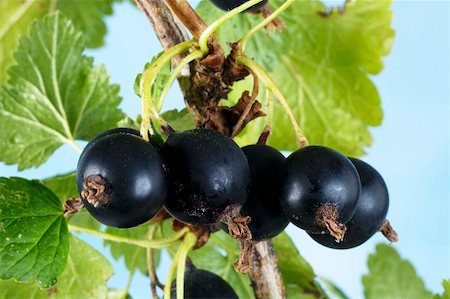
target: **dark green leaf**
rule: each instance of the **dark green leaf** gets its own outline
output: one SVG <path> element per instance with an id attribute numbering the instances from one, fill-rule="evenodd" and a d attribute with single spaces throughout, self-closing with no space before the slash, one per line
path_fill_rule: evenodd
<path id="1" fill-rule="evenodd" d="M 383 66 L 382 57 L 388 54 L 391 48 L 394 32 L 390 26 L 392 15 L 390 8 L 391 1 L 352 1 L 347 5 L 345 13 L 341 14 L 335 11 L 328 17 L 320 16 L 318 12 L 325 12 L 325 5 L 316 1 L 297 1 L 279 17 L 287 24 L 283 33 L 271 31 L 268 35 L 262 30 L 253 37 L 247 46 L 246 54 L 261 64 L 270 74 L 282 91 L 311 144 L 322 144 L 336 149 L 348 155 L 355 156 L 362 154 L 365 146 L 371 145 L 372 138 L 368 129 L 381 123 L 382 115 L 379 95 L 368 75 L 380 72 Z M 268 143 L 282 150 L 296 150 L 294 134 L 280 105 L 276 104 L 272 134 Z M 250 14 L 241 14 L 222 26 L 218 33 L 221 44 L 236 41 L 252 27 L 261 21 L 261 17 Z M 249 127 L 236 139 L 242 144 L 253 143 L 264 127 L 264 119 L 250 123 Z M 224 13 L 205 0 L 200 3 L 197 10 L 207 23 L 214 21 Z M 284 0 L 274 0 L 269 2 L 273 8 L 279 7 Z M 270 51 L 266 50 L 270 44 Z"/>
<path id="2" fill-rule="evenodd" d="M 60 146 L 65 143 L 75 146 L 73 141 L 77 139 L 89 140 L 101 132 L 117 125 L 118 120 L 123 119 L 123 113 L 116 108 L 122 99 L 118 96 L 119 86 L 109 85 L 109 78 L 103 66 L 92 67 L 92 59 L 82 56 L 83 46 L 81 33 L 77 32 L 71 22 L 60 14 L 55 14 L 35 23 L 31 27 L 28 37 L 22 38 L 15 57 L 18 64 L 10 68 L 9 86 L 0 86 L 0 112 L 3 128 L 9 128 L 0 130 L 0 159 L 8 164 L 19 163 L 19 170 L 42 164 Z"/>
<path id="3" fill-rule="evenodd" d="M 107 292 L 107 287 L 106 283 L 113 273 L 112 265 L 98 252 L 82 240 L 72 236 L 70 239 L 70 247 L 67 266 L 65 270 L 58 280 L 57 285 L 48 290 L 41 290 L 36 284 L 25 284 L 12 281 L 0 281 L 0 299 L 19 298 L 35 299 L 46 298 L 60 299 L 65 298 L 106 298 Z"/>
<path id="4" fill-rule="evenodd" d="M 41 181 L 42 184 L 51 190 L 57 195 L 60 200 L 62 204 L 71 197 L 78 198 L 79 196 L 76 186 L 76 175 L 75 171 L 70 173 L 49 178 Z M 96 230 L 100 229 L 100 224 L 95 218 L 90 215 L 86 209 L 84 209 L 79 212 L 68 217 L 67 221 L 72 224 L 88 228 L 96 229 Z"/>
<path id="5" fill-rule="evenodd" d="M 28 282 L 36 280 L 42 288 L 48 288 L 54 285 L 66 266 L 69 243 L 67 224 L 63 217 L 62 207 L 57 197 L 49 190 L 36 181 L 30 181 L 19 178 L 0 178 L 0 279 L 14 279 L 21 282 Z"/>
<path id="6" fill-rule="evenodd" d="M 419 299 L 432 298 L 432 294 L 426 289 L 423 280 L 417 274 L 413 266 L 409 261 L 402 259 L 392 246 L 384 244 L 379 244 L 376 248 L 376 252 L 368 257 L 369 274 L 362 277 L 362 281 L 364 286 L 364 291 L 366 299 L 379 298 L 387 299 L 410 298 Z"/>
<path id="7" fill-rule="evenodd" d="M 293 242 L 287 234 L 284 232 L 273 239 L 273 243 L 285 284 L 288 298 L 316 298 L 324 295 L 323 292 L 315 280 L 315 275 L 313 270 L 309 264 L 299 253 Z"/>
<path id="8" fill-rule="evenodd" d="M 94 48 L 102 46 L 104 42 L 104 37 L 106 33 L 106 27 L 102 19 L 106 15 L 112 14 L 112 0 L 97 0 L 93 1 L 75 0 L 42 0 L 38 1 L 30 0 L 9 0 L 0 2 L 0 83 L 6 82 L 6 70 L 13 62 L 13 52 L 17 46 L 19 37 L 25 35 L 30 24 L 36 19 L 43 16 L 48 13 L 57 9 L 62 12 L 72 20 L 77 28 L 83 32 L 87 47 Z"/>

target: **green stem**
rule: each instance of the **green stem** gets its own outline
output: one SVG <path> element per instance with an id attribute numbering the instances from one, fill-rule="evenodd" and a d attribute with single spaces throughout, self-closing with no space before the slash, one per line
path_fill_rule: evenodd
<path id="1" fill-rule="evenodd" d="M 164 292 L 164 298 L 171 298 L 171 286 L 175 272 L 179 256 L 182 249 L 182 246 L 180 246 L 178 250 L 174 256 L 167 278 L 165 285 Z"/>
<path id="2" fill-rule="evenodd" d="M 203 55 L 200 51 L 196 50 L 187 56 L 182 60 L 180 62 L 175 68 L 171 74 L 169 78 L 165 83 L 164 87 L 161 93 L 160 98 L 158 102 L 160 103 L 163 101 L 167 94 L 169 89 L 173 82 L 181 71 L 185 65 L 189 64 L 192 60 L 199 59 L 203 57 Z"/>
<path id="3" fill-rule="evenodd" d="M 297 0 L 288 0 L 285 2 L 276 10 L 269 16 L 249 31 L 241 38 L 239 42 L 242 53 L 246 52 L 245 51 L 246 44 L 248 41 L 256 32 L 265 27 L 269 24 L 278 16 Z"/>
<path id="4" fill-rule="evenodd" d="M 282 93 L 276 85 L 275 83 L 265 71 L 265 70 L 254 61 L 245 56 L 240 56 L 237 61 L 241 64 L 251 69 L 259 78 L 269 90 L 271 90 L 277 98 L 280 103 L 282 107 L 285 111 L 294 129 L 299 147 L 304 147 L 308 145 L 308 142 L 296 120 L 294 115 Z"/>
<path id="5" fill-rule="evenodd" d="M 169 246 L 173 245 L 186 235 L 189 230 L 188 228 L 184 228 L 169 238 L 162 240 L 141 240 L 128 238 L 114 235 L 99 231 L 78 226 L 72 224 L 68 224 L 69 230 L 94 235 L 102 238 L 106 240 L 134 245 L 146 248 L 160 249 Z"/>
<path id="6" fill-rule="evenodd" d="M 142 103 L 142 113 L 141 134 L 144 139 L 148 141 L 148 136 L 147 132 L 153 133 L 150 120 L 154 118 L 159 121 L 161 125 L 166 125 L 165 121 L 160 117 L 157 109 L 152 100 L 151 88 L 158 75 L 166 63 L 170 62 L 172 58 L 183 53 L 196 44 L 196 40 L 188 40 L 190 41 L 183 42 L 173 47 L 156 59 L 148 69 L 144 71 L 140 84 L 140 88 Z"/>
<path id="7" fill-rule="evenodd" d="M 196 243 L 197 239 L 196 235 L 192 233 L 188 233 L 185 237 L 177 263 L 177 277 L 176 281 L 177 295 L 177 299 L 184 299 L 184 277 L 186 262 L 186 260 L 188 253 L 191 249 Z"/>
<path id="8" fill-rule="evenodd" d="M 235 16 L 249 8 L 254 5 L 262 1 L 263 0 L 250 0 L 232 10 L 228 12 L 223 16 L 214 22 L 204 30 L 199 39 L 200 51 L 205 55 L 209 52 L 208 46 L 208 41 L 211 35 L 221 26 L 226 22 Z"/>

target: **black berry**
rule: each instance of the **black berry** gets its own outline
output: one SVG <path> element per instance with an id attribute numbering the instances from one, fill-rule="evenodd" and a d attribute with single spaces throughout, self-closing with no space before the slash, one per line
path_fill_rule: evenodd
<path id="1" fill-rule="evenodd" d="M 381 175 L 370 165 L 358 159 L 349 158 L 355 166 L 359 174 L 361 182 L 361 192 L 358 201 L 357 207 L 354 214 L 351 219 L 346 225 L 347 231 L 342 242 L 336 243 L 334 238 L 327 234 L 309 234 L 313 239 L 324 246 L 337 249 L 345 249 L 357 247 L 365 242 L 380 229 L 386 217 L 389 204 L 389 197 L 386 185 Z"/>
<path id="2" fill-rule="evenodd" d="M 217 7 L 223 10 L 228 11 L 233 9 L 247 2 L 249 0 L 211 0 L 212 3 Z M 260 8 L 265 5 L 268 1 L 269 0 L 264 0 L 252 6 L 248 9 L 246 10 L 250 11 L 254 11 Z"/>
<path id="3" fill-rule="evenodd" d="M 257 241 L 274 237 L 283 231 L 290 221 L 282 211 L 279 197 L 280 193 L 281 177 L 285 159 L 281 153 L 272 147 L 258 144 L 246 146 L 241 148 L 247 157 L 250 169 L 251 177 L 251 186 L 249 195 L 241 210 L 241 215 L 250 216 L 251 220 L 248 225 L 252 235 L 252 239 Z"/>
<path id="4" fill-rule="evenodd" d="M 137 131 L 129 129 L 115 129 L 103 133 L 92 140 L 86 147 L 80 157 L 77 168 L 77 187 L 84 205 L 91 214 L 99 221 L 105 225 L 124 228 L 133 227 L 145 222 L 152 218 L 162 206 L 167 195 L 167 182 L 162 159 L 155 148 L 138 136 Z"/>
<path id="5" fill-rule="evenodd" d="M 165 206 L 169 212 L 181 222 L 193 224 L 207 224 L 216 223 L 219 217 L 227 207 L 233 204 L 243 204 L 247 198 L 249 187 L 249 180 L 250 172 L 246 156 L 233 140 L 216 131 L 205 129 L 196 129 L 170 135 L 164 146 L 164 155 L 168 171 L 170 185 L 168 199 Z"/>
<path id="6" fill-rule="evenodd" d="M 360 179 L 356 169 L 349 159 L 336 151 L 322 146 L 309 146 L 292 153 L 286 160 L 284 179 L 281 194 L 281 202 L 283 210 L 293 224 L 311 233 L 324 233 L 328 230 L 339 241 L 345 233 L 345 225 L 350 219 L 355 211 L 360 191 Z"/>
<path id="7" fill-rule="evenodd" d="M 229 284 L 219 276 L 209 271 L 192 268 L 185 271 L 184 282 L 184 298 L 189 299 L 193 298 L 204 299 L 210 298 L 231 299 L 238 299 L 237 295 Z M 171 283 L 171 298 L 174 299 L 176 298 L 176 280 Z"/>

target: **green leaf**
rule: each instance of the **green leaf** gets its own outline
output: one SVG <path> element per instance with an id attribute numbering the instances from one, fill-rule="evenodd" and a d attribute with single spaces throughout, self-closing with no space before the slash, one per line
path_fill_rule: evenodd
<path id="1" fill-rule="evenodd" d="M 72 20 L 77 28 L 83 32 L 87 47 L 92 48 L 96 48 L 104 45 L 104 37 L 106 33 L 106 26 L 102 19 L 106 15 L 112 14 L 112 0 L 98 0 L 94 1 L 74 0 L 42 0 L 38 1 L 30 0 L 9 0 L 0 2 L 0 83 L 5 82 L 7 77 L 6 72 L 7 68 L 13 63 L 13 52 L 17 46 L 19 37 L 25 35 L 30 24 L 36 19 L 56 9 L 61 11 Z"/>
<path id="2" fill-rule="evenodd" d="M 413 266 L 409 261 L 402 259 L 392 246 L 384 244 L 379 244 L 376 248 L 376 252 L 369 256 L 368 263 L 369 271 L 368 275 L 363 276 L 362 280 L 364 287 L 365 299 L 378 298 L 389 299 L 406 298 L 412 298 L 416 299 L 427 298 L 431 298 L 432 294 L 426 289 L 423 280 L 417 274 Z"/>
<path id="3" fill-rule="evenodd" d="M 84 50 L 81 33 L 77 32 L 70 20 L 57 13 L 32 24 L 28 37 L 22 38 L 15 57 L 18 64 L 10 68 L 9 86 L 0 86 L 0 116 L 5 130 L 0 130 L 0 159 L 8 164 L 18 163 L 19 170 L 40 165 L 60 146 L 65 143 L 75 146 L 74 139 L 89 140 L 99 133 L 116 125 L 124 116 L 117 107 L 122 99 L 118 96 L 119 86 L 110 85 L 104 66 L 92 67 L 92 59 L 81 55 Z"/>
<path id="4" fill-rule="evenodd" d="M 442 285 L 444 289 L 444 290 L 443 294 L 437 294 L 433 296 L 433 299 L 450 299 L 450 279 L 447 279 L 442 281 Z"/>
<path id="5" fill-rule="evenodd" d="M 70 248 L 67 266 L 64 272 L 60 277 L 56 286 L 48 290 L 41 290 L 36 284 L 29 284 L 19 283 L 12 281 L 0 281 L 0 299 L 17 298 L 28 298 L 32 299 L 49 298 L 57 299 L 61 298 L 106 298 L 108 289 L 106 283 L 113 273 L 112 267 L 106 258 L 85 242 L 71 235 L 70 242 Z"/>
<path id="6" fill-rule="evenodd" d="M 325 287 L 328 293 L 328 294 L 332 295 L 331 298 L 340 299 L 350 299 L 341 288 L 336 285 L 336 284 L 329 280 L 324 278 L 325 277 L 320 277 L 320 281 L 323 287 L 324 286 Z"/>
<path id="7" fill-rule="evenodd" d="M 175 110 L 170 110 L 165 112 L 161 115 L 163 119 L 165 119 L 174 130 L 179 131 L 184 131 L 189 130 L 195 128 L 195 124 L 192 118 L 192 117 L 186 108 L 185 108 L 181 110 L 173 109 Z"/>
<path id="8" fill-rule="evenodd" d="M 62 273 L 66 265 L 69 243 L 67 225 L 63 217 L 62 207 L 57 197 L 49 190 L 36 181 L 30 181 L 20 178 L 0 178 L 0 279 L 14 279 L 21 282 L 28 282 L 36 280 L 42 288 L 49 288 L 55 284 L 58 276 Z"/>
<path id="9" fill-rule="evenodd" d="M 50 293 L 52 289 L 48 290 L 42 290 L 34 284 L 30 283 L 20 283 L 10 280 L 6 281 L 0 281 L 0 299 L 22 298 L 33 299 L 45 299 L 49 298 L 48 293 L 50 290 Z"/>
<path id="10" fill-rule="evenodd" d="M 50 178 L 41 181 L 42 184 L 51 190 L 57 195 L 60 200 L 62 204 L 71 197 L 78 198 L 79 196 L 76 186 L 76 172 L 72 172 L 66 174 L 60 175 Z M 81 210 L 81 211 L 66 218 L 69 223 L 79 226 L 99 230 L 100 228 L 100 223 L 95 218 L 90 215 L 86 209 Z"/>
<path id="11" fill-rule="evenodd" d="M 107 297 L 105 298 L 110 299 L 132 299 L 132 297 L 128 294 L 126 290 L 109 289 L 108 292 Z"/>
<path id="12" fill-rule="evenodd" d="M 117 260 L 124 258 L 126 268 L 131 272 L 138 270 L 144 275 L 148 273 L 147 266 L 147 260 L 146 249 L 144 248 L 132 245 L 105 240 L 104 245 L 110 248 L 111 255 Z M 148 239 L 149 230 L 149 226 L 145 224 L 134 228 L 126 229 L 119 229 L 107 227 L 106 232 L 110 234 L 133 239 Z M 159 264 L 159 250 L 153 250 L 154 256 L 156 261 L 155 265 Z M 149 224 L 154 225 L 156 224 Z"/>
<path id="13" fill-rule="evenodd" d="M 280 268 L 285 284 L 288 299 L 289 298 L 315 298 L 324 296 L 323 291 L 315 280 L 315 275 L 313 270 L 309 264 L 299 253 L 295 245 L 287 234 L 284 232 L 273 239 L 273 244 L 278 260 Z"/>
<path id="14" fill-rule="evenodd" d="M 221 231 L 211 234 L 211 238 L 205 246 L 197 250 L 192 251 L 189 256 L 192 260 L 194 265 L 198 268 L 210 271 L 220 276 L 230 284 L 238 295 L 239 298 L 243 298 L 250 299 L 255 297 L 248 276 L 235 271 L 233 267 L 234 263 L 239 257 L 239 248 L 236 240 L 232 238 L 227 234 Z"/>
<path id="15" fill-rule="evenodd" d="M 380 72 L 383 67 L 382 56 L 389 54 L 395 33 L 390 26 L 392 15 L 390 8 L 391 1 L 373 1 L 351 1 L 346 7 L 345 13 L 341 14 L 335 11 L 328 17 L 321 16 L 318 12 L 325 12 L 325 5 L 316 1 L 296 1 L 280 17 L 286 24 L 284 32 L 280 33 L 272 31 L 267 34 L 263 31 L 256 34 L 247 45 L 246 54 L 253 58 L 263 66 L 281 89 L 305 134 L 311 144 L 320 144 L 334 148 L 347 155 L 358 156 L 364 152 L 364 147 L 373 144 L 368 127 L 380 125 L 382 118 L 382 113 L 379 94 L 369 76 Z M 282 150 L 296 150 L 294 134 L 280 105 L 276 103 L 272 135 L 268 143 Z M 222 26 L 218 33 L 219 39 L 224 47 L 226 42 L 236 41 L 252 27 L 261 21 L 261 17 L 250 14 L 241 14 Z M 247 129 L 236 139 L 242 144 L 253 143 L 264 127 L 264 119 L 250 123 Z M 205 0 L 196 9 L 208 24 L 224 13 Z M 269 2 L 273 8 L 279 7 L 284 0 L 276 0 Z M 270 44 L 270 51 L 266 50 Z"/>
<path id="16" fill-rule="evenodd" d="M 72 235 L 70 241 L 70 250 L 66 269 L 60 278 L 56 287 L 56 298 L 105 298 L 108 290 L 106 282 L 114 273 L 112 266 L 104 256 L 85 242 Z"/>

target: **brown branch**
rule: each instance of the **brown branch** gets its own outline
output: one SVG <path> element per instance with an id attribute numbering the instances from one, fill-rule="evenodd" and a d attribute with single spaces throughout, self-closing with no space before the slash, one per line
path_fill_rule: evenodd
<path id="1" fill-rule="evenodd" d="M 231 82 L 224 83 L 222 76 L 224 56 L 223 51 L 215 41 L 209 45 L 210 54 L 198 63 L 193 61 L 190 65 L 190 72 L 184 72 L 179 80 L 185 99 L 194 115 L 197 124 L 204 123 L 209 108 L 217 106 L 220 100 L 226 97 L 228 86 L 237 80 L 233 77 Z M 179 43 L 190 39 L 180 24 L 180 20 L 197 39 L 206 26 L 185 0 L 135 0 L 140 8 L 144 11 L 147 16 L 164 48 L 167 49 Z M 258 299 L 265 298 L 281 299 L 286 297 L 284 283 L 279 270 L 277 261 L 271 241 L 256 242 L 253 250 L 250 274 L 255 294 Z M 179 58 L 174 60 L 175 65 L 179 62 Z"/>
<path id="2" fill-rule="evenodd" d="M 271 240 L 257 242 L 254 246 L 252 261 L 252 265 L 249 273 L 255 293 L 255 297 L 258 299 L 281 299 L 286 298 L 284 282 L 279 269 L 278 262 Z"/>
<path id="3" fill-rule="evenodd" d="M 192 34 L 194 38 L 198 39 L 202 33 L 207 27 L 206 23 L 201 19 L 195 11 L 186 0 L 166 0 L 166 2 L 172 11 L 177 15 L 180 20 Z"/>

